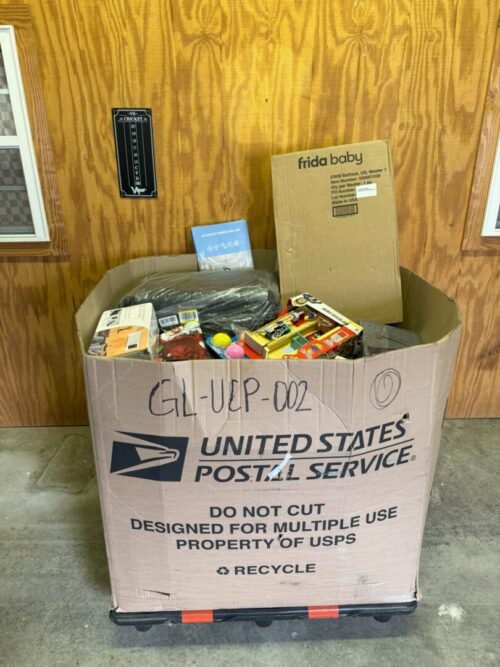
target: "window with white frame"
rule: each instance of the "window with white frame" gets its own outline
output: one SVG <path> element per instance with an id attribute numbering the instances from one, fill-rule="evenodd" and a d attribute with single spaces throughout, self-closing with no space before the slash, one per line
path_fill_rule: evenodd
<path id="1" fill-rule="evenodd" d="M 31 134 L 15 40 L 14 28 L 10 26 L 0 26 L 0 242 L 45 242 L 50 240 Z"/>

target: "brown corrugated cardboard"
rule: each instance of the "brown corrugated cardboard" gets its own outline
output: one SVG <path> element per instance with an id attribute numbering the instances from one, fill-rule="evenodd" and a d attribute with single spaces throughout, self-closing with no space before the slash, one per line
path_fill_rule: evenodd
<path id="1" fill-rule="evenodd" d="M 420 332 L 424 345 L 357 360 L 272 360 L 152 362 L 123 359 L 110 360 L 84 355 L 86 384 L 109 563 L 114 607 L 124 612 L 404 602 L 416 599 L 420 547 L 460 328 L 457 306 L 441 292 L 407 270 L 402 270 L 405 326 Z M 130 285 L 152 270 L 190 270 L 197 264 L 194 256 L 136 259 L 108 272 L 76 313 L 83 354 L 102 311 L 114 305 Z M 272 255 L 256 255 L 256 264 L 273 263 Z"/>
<path id="2" fill-rule="evenodd" d="M 397 224 L 391 155 L 388 141 L 366 142 L 272 156 L 273 197 L 282 297 L 287 298 L 304 291 L 308 291 L 352 319 L 364 319 L 386 323 L 402 321 L 402 304 L 397 239 Z"/>

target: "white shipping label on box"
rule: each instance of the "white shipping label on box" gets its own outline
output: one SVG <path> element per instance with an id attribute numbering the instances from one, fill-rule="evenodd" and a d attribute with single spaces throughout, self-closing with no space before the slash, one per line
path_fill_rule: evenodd
<path id="1" fill-rule="evenodd" d="M 376 183 L 369 183 L 357 186 L 356 187 L 356 197 L 359 199 L 369 197 L 373 197 L 377 196 L 377 187 Z"/>

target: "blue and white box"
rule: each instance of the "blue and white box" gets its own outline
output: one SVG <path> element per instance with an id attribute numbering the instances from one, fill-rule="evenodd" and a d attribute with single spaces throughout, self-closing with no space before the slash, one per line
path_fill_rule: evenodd
<path id="1" fill-rule="evenodd" d="M 253 260 L 248 232 L 247 221 L 243 219 L 237 221 L 193 227 L 192 235 L 200 270 L 227 270 L 243 268 L 253 268 Z"/>

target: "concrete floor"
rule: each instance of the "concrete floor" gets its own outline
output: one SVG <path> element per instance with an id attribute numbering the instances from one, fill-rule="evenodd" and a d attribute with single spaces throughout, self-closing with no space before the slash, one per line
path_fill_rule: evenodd
<path id="1" fill-rule="evenodd" d="M 327 666 L 333 665 L 378 666 L 477 666 L 500 665 L 500 642 L 497 617 L 500 588 L 500 530 L 499 526 L 500 420 L 453 420 L 446 422 L 427 523 L 421 565 L 422 600 L 415 614 L 382 625 L 371 619 L 351 619 L 277 622 L 264 630 L 250 623 L 203 626 L 155 626 L 146 634 L 131 628 L 117 628 L 107 618 L 109 599 L 106 559 L 89 435 L 87 428 L 0 429 L 0 536 L 2 557 L 0 561 L 0 665 L 203 665 L 232 666 L 244 662 L 247 667 L 262 665 Z"/>

